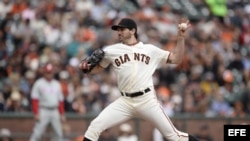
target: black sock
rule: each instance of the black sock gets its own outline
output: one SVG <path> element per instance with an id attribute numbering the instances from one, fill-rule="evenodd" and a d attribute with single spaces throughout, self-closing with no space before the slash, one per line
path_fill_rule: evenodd
<path id="1" fill-rule="evenodd" d="M 91 141 L 91 140 L 85 137 L 84 136 L 83 141 Z"/>
<path id="2" fill-rule="evenodd" d="M 189 135 L 189 141 L 198 141 L 198 139 L 191 135 Z"/>

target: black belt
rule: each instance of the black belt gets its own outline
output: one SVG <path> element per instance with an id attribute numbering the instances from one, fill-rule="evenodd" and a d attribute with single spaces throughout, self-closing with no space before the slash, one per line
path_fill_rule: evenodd
<path id="1" fill-rule="evenodd" d="M 121 92 L 121 95 L 124 96 L 131 97 L 135 97 L 140 96 L 150 91 L 150 88 L 146 88 L 145 90 L 137 92 L 131 93 Z"/>

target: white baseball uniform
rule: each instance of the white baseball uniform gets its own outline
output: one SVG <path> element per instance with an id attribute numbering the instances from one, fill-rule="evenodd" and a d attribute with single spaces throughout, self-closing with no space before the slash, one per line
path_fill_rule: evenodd
<path id="1" fill-rule="evenodd" d="M 40 120 L 36 122 L 33 130 L 33 134 L 31 136 L 30 141 L 37 141 L 41 139 L 41 137 L 45 130 L 48 125 L 51 124 L 56 134 L 56 141 L 62 141 L 63 137 L 62 127 L 61 125 L 60 114 L 58 109 L 59 105 L 63 100 L 63 96 L 59 82 L 56 80 L 47 81 L 45 78 L 40 78 L 35 82 L 31 92 L 31 99 L 34 100 L 38 100 L 39 102 L 39 111 Z"/>
<path id="2" fill-rule="evenodd" d="M 166 63 L 169 56 L 170 52 L 161 49 L 153 45 L 149 44 L 144 44 L 140 42 L 135 45 L 130 46 L 120 43 L 108 46 L 104 48 L 105 55 L 103 59 L 100 63 L 101 66 L 105 68 L 112 64 L 112 69 L 115 73 L 117 79 L 118 87 L 121 92 L 121 96 L 108 106 L 92 121 L 84 136 L 93 141 L 97 141 L 102 131 L 111 127 L 115 126 L 132 118 L 136 116 L 151 122 L 153 124 L 154 124 L 168 141 L 188 141 L 188 134 L 178 131 L 173 125 L 169 118 L 165 113 L 157 99 L 154 87 L 152 76 L 155 71 L 161 63 Z"/>

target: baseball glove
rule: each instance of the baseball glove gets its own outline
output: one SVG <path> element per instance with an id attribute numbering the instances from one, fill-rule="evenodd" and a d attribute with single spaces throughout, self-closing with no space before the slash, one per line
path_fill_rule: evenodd
<path id="1" fill-rule="evenodd" d="M 103 59 L 104 55 L 104 51 L 101 49 L 96 49 L 92 54 L 81 61 L 82 65 L 81 70 L 83 71 L 81 72 L 87 73 L 91 72 L 92 69 Z"/>

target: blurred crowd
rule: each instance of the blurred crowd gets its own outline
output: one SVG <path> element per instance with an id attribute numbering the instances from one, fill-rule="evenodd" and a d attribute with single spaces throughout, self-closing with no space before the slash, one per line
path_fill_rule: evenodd
<path id="1" fill-rule="evenodd" d="M 88 114 L 97 114 L 108 104 L 118 97 L 120 93 L 116 86 L 115 77 L 108 69 L 103 73 L 95 75 L 84 75 L 77 67 L 80 61 L 88 55 L 95 49 L 117 42 L 116 33 L 110 30 L 110 26 L 123 17 L 132 17 L 137 21 L 139 38 L 142 42 L 154 44 L 163 49 L 170 50 L 175 47 L 177 35 L 177 26 L 180 19 L 186 16 L 185 12 L 175 9 L 162 0 L 121 0 L 117 1 L 113 0 L 0 0 L 0 112 L 31 112 L 30 93 L 33 84 L 42 74 L 41 67 L 48 62 L 52 62 L 56 69 L 56 78 L 60 81 L 65 100 L 65 109 L 68 113 L 73 112 L 81 115 Z M 176 2 L 185 3 L 185 9 L 191 4 L 202 7 L 207 16 L 189 17 L 192 27 L 187 34 L 184 61 L 179 65 L 164 65 L 155 72 L 154 76 L 155 86 L 159 98 L 165 110 L 170 116 L 180 114 L 197 114 L 209 117 L 219 116 L 230 117 L 243 117 L 250 113 L 250 2 L 246 0 L 222 0 L 226 6 L 226 15 L 217 15 L 213 14 L 209 5 L 209 0 L 176 0 Z"/>

